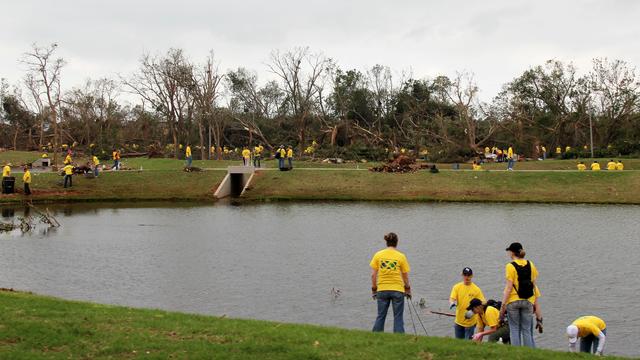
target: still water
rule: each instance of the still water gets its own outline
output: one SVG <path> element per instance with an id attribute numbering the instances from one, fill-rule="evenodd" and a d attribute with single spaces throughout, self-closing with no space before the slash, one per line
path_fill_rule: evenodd
<path id="1" fill-rule="evenodd" d="M 284 204 L 192 206 L 180 204 L 106 208 L 84 205 L 51 208 L 63 227 L 47 232 L 0 234 L 0 287 L 8 287 L 71 299 L 235 317 L 317 324 L 370 330 L 375 316 L 375 303 L 371 298 L 369 261 L 374 252 L 384 247 L 383 234 L 392 230 L 400 236 L 399 249 L 406 253 L 412 268 L 411 279 L 415 302 L 424 297 L 428 310 L 446 310 L 451 286 L 458 281 L 462 267 L 473 267 L 476 282 L 488 298 L 499 299 L 504 286 L 505 246 L 519 240 L 539 269 L 545 332 L 535 338 L 539 347 L 566 349 L 564 330 L 578 316 L 592 314 L 602 317 L 608 324 L 607 353 L 640 356 L 640 346 L 635 340 L 639 323 L 640 265 L 640 206 L 459 204 L 315 203 L 311 204 Z M 423 312 L 422 318 L 430 335 L 452 336 L 452 320 Z M 405 330 L 413 332 L 409 315 L 405 308 Z M 336 298 L 331 294 L 334 287 L 342 293 Z M 24 210 L 17 208 L 14 215 L 21 216 Z M 391 330 L 391 315 L 387 322 L 387 330 Z M 13 215 L 5 209 L 4 216 Z"/>

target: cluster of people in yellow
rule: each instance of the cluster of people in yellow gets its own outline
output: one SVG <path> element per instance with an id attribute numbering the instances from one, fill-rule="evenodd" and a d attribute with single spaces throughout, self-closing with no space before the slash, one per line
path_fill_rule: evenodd
<path id="1" fill-rule="evenodd" d="M 481 289 L 473 281 L 473 270 L 469 267 L 464 267 L 461 274 L 463 280 L 453 286 L 449 295 L 449 306 L 452 311 L 454 336 L 458 339 L 469 339 L 481 343 L 486 335 L 490 342 L 509 343 L 513 346 L 535 347 L 534 329 L 543 334 L 543 320 L 538 300 L 541 294 L 537 285 L 538 271 L 533 262 L 525 258 L 526 253 L 521 243 L 513 242 L 505 249 L 510 260 L 505 266 L 505 285 L 501 301 L 487 300 Z M 377 314 L 372 331 L 383 332 L 389 307 L 394 311 L 393 332 L 404 333 L 404 310 L 405 298 L 411 299 L 411 287 L 409 279 L 410 267 L 406 255 L 398 250 L 398 236 L 394 233 L 388 233 L 384 237 L 387 247 L 375 253 L 370 262 L 372 295 L 377 304 Z M 606 327 L 605 322 L 594 316 L 584 316 L 575 321 L 566 329 L 571 351 L 576 351 L 576 342 L 580 339 L 580 351 L 602 355 L 604 350 Z"/>
<path id="2" fill-rule="evenodd" d="M 608 171 L 623 171 L 624 169 L 624 165 L 622 161 L 621 160 L 615 161 L 612 159 L 607 163 L 607 167 L 606 167 Z M 591 171 L 601 171 L 601 167 L 598 161 L 593 161 L 593 162 L 590 166 Z M 581 161 L 577 165 L 577 170 L 580 171 L 584 171 L 588 168 L 587 167 L 585 163 Z"/>

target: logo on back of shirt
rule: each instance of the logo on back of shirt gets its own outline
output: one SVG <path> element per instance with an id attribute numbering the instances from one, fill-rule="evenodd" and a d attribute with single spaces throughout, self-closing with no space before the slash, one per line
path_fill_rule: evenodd
<path id="1" fill-rule="evenodd" d="M 397 270 L 398 266 L 398 260 L 396 260 L 382 259 L 380 262 L 380 268 L 383 270 Z"/>

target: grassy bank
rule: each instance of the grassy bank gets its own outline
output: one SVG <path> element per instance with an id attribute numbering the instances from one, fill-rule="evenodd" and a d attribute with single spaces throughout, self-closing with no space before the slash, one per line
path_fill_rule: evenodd
<path id="1" fill-rule="evenodd" d="M 640 171 L 619 172 L 497 172 L 445 171 L 435 174 L 423 171 L 410 174 L 388 174 L 363 171 L 295 171 L 281 172 L 273 171 L 260 173 L 246 195 L 247 200 L 350 200 L 421 201 L 471 201 L 526 202 L 584 203 L 609 203 L 640 204 Z"/>
<path id="2" fill-rule="evenodd" d="M 34 202 L 113 201 L 185 200 L 213 200 L 213 193 L 226 173 L 222 171 L 212 171 L 188 173 L 181 171 L 159 171 L 150 171 L 104 172 L 96 179 L 89 179 L 79 175 L 73 176 L 73 187 L 65 189 L 61 185 L 62 177 L 52 173 L 33 174 L 32 185 L 33 195 L 29 198 Z M 24 201 L 28 198 L 20 194 L 13 194 L 0 196 L 0 203 L 12 203 Z M 21 176 L 16 176 L 16 188 L 22 191 L 23 184 Z"/>
<path id="3" fill-rule="evenodd" d="M 23 293 L 0 291 L 0 358 L 23 359 L 41 358 L 50 359 L 85 358 L 96 359 L 106 358 L 119 359 L 137 358 L 218 359 L 461 359 L 465 358 L 484 359 L 564 359 L 589 358 L 589 356 L 542 350 L 534 350 L 489 344 L 478 344 L 450 339 L 418 337 L 407 335 L 382 334 L 305 325 L 297 325 L 203 316 L 74 302 Z"/>
<path id="4" fill-rule="evenodd" d="M 252 201 L 281 200 L 364 200 L 415 201 L 471 201 L 583 203 L 613 203 L 640 204 L 640 171 L 640 159 L 625 159 L 626 172 L 586 172 L 566 171 L 575 169 L 576 160 L 554 160 L 521 162 L 516 165 L 516 170 L 538 170 L 528 171 L 503 172 L 507 164 L 485 164 L 486 171 L 479 172 L 457 171 L 443 171 L 436 175 L 423 171 L 412 174 L 384 174 L 365 171 L 337 171 L 344 170 L 364 169 L 377 164 L 329 164 L 307 161 L 294 161 L 295 169 L 290 172 L 269 171 L 259 172 L 245 198 Z M 171 200 L 213 200 L 213 193 L 224 176 L 227 166 L 241 164 L 238 160 L 195 160 L 193 165 L 210 170 L 202 172 L 183 173 L 184 161 L 173 159 L 126 158 L 122 164 L 133 171 L 114 172 L 104 171 L 97 180 L 75 176 L 73 189 L 62 189 L 60 176 L 50 173 L 33 175 L 33 201 L 40 202 Z M 37 158 L 37 152 L 0 152 L 0 163 L 7 161 L 17 164 Z M 0 195 L 0 203 L 23 202 L 24 196 L 18 195 Z M 22 189 L 20 169 L 14 166 L 17 188 Z M 267 169 L 276 166 L 276 160 L 262 162 Z M 449 170 L 452 164 L 439 164 L 440 169 Z M 599 159 L 603 166 L 608 159 Z M 462 164 L 463 169 L 469 168 L 470 164 Z"/>

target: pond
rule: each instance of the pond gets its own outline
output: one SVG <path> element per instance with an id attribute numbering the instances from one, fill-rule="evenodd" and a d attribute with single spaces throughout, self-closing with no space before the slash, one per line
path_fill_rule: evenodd
<path id="1" fill-rule="evenodd" d="M 475 281 L 489 298 L 499 299 L 504 286 L 505 246 L 520 240 L 540 271 L 541 304 L 545 321 L 545 333 L 536 337 L 538 346 L 563 350 L 567 348 L 564 330 L 576 317 L 592 314 L 602 317 L 608 324 L 607 353 L 638 356 L 640 351 L 634 340 L 640 316 L 635 308 L 640 290 L 640 257 L 640 206 L 493 204 L 321 203 L 198 206 L 176 203 L 167 205 L 153 204 L 124 205 L 80 205 L 49 207 L 63 226 L 47 232 L 39 228 L 24 236 L 18 231 L 0 234 L 0 286 L 70 299 L 234 317 L 327 325 L 348 328 L 371 329 L 375 315 L 375 303 L 371 298 L 369 261 L 374 252 L 384 247 L 383 234 L 392 230 L 400 236 L 399 249 L 406 254 L 412 267 L 411 276 L 415 302 L 424 297 L 428 310 L 446 310 L 451 286 L 459 280 L 462 267 L 468 266 L 474 269 Z M 430 335 L 452 336 L 452 320 L 423 312 L 422 318 Z M 24 209 L 3 209 L 4 221 L 23 215 Z M 406 330 L 413 333 L 409 315 L 405 313 Z M 340 289 L 340 296 L 334 297 L 332 289 Z M 387 331 L 392 327 L 388 318 Z"/>

